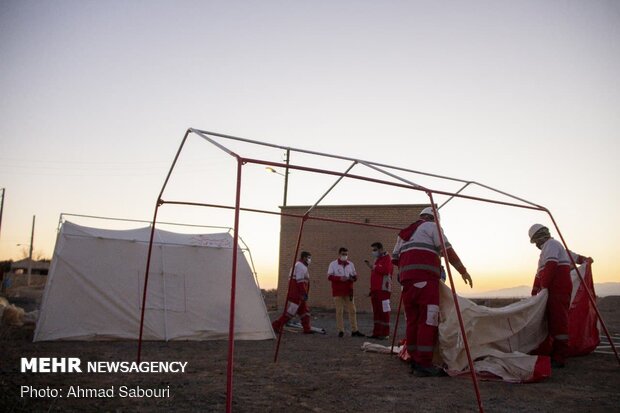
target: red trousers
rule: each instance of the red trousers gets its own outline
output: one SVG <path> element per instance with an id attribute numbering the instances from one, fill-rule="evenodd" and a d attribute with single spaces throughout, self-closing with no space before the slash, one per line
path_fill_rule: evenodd
<path id="1" fill-rule="evenodd" d="M 568 355 L 568 316 L 570 304 L 570 294 L 556 294 L 550 289 L 546 307 L 549 335 L 552 341 L 552 345 L 551 356 L 553 360 L 563 363 Z"/>
<path id="2" fill-rule="evenodd" d="M 390 324 L 390 311 L 384 312 L 383 307 L 383 300 L 389 300 L 391 293 L 388 291 L 371 291 L 371 300 L 373 311 L 373 316 L 374 326 L 372 335 L 378 337 L 389 336 Z"/>
<path id="3" fill-rule="evenodd" d="M 439 312 L 439 279 L 431 276 L 426 279 L 408 279 L 403 281 L 403 303 L 407 320 L 406 330 L 407 342 L 407 349 L 412 358 L 413 362 L 422 367 L 432 367 L 433 352 L 437 339 L 438 332 Z"/>
<path id="4" fill-rule="evenodd" d="M 295 315 L 299 315 L 304 332 L 311 332 L 310 315 L 309 308 L 306 301 L 299 299 L 297 300 L 293 299 L 289 299 L 287 307 L 281 316 L 276 320 L 272 324 L 274 331 L 279 332 L 281 328 L 285 325 L 287 321 L 294 317 Z M 295 310 L 295 305 L 297 307 Z"/>
<path id="5" fill-rule="evenodd" d="M 569 327 L 569 313 L 572 284 L 568 265 L 558 266 L 552 268 L 552 271 L 545 275 L 545 279 L 548 285 L 539 285 L 548 289 L 548 298 L 546 306 L 546 312 L 548 331 L 548 337 L 539 347 L 536 351 L 536 354 L 550 355 L 552 359 L 563 364 L 569 353 L 568 341 Z"/>

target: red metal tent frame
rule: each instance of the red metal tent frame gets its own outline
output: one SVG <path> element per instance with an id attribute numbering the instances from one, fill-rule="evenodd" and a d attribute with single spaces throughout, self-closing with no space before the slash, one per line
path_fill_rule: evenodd
<path id="1" fill-rule="evenodd" d="M 441 226 L 434 195 L 450 196 L 439 208 L 456 197 L 476 201 L 540 211 L 548 214 L 564 246 L 568 250 L 566 242 L 551 212 L 545 207 L 480 183 L 373 162 L 336 155 L 289 147 L 191 128 L 186 131 L 170 168 L 156 202 L 147 257 L 142 303 L 137 357 L 139 362 L 141 355 L 142 341 L 149 273 L 154 233 L 159 208 L 165 204 L 183 205 L 230 209 L 234 211 L 234 230 L 232 255 L 228 348 L 226 412 L 232 411 L 234 353 L 234 331 L 237 261 L 237 253 L 239 242 L 239 218 L 242 211 L 300 218 L 300 227 L 294 255 L 293 267 L 298 255 L 305 222 L 310 219 L 339 223 L 388 228 L 397 230 L 401 228 L 364 223 L 315 217 L 310 216 L 312 211 L 342 179 L 346 178 L 423 192 L 427 195 L 436 217 L 445 264 L 466 352 L 471 376 L 480 412 L 484 412 L 479 387 L 459 306 L 454 283 L 447 257 L 446 246 L 442 235 Z M 163 195 L 181 153 L 190 134 L 196 135 L 237 160 L 235 206 L 168 200 L 164 200 Z M 303 215 L 296 215 L 256 209 L 245 208 L 241 207 L 241 188 L 243 165 L 252 164 L 285 168 L 287 174 L 290 169 L 339 177 L 320 199 Z M 286 163 L 243 157 L 226 147 L 223 141 L 233 141 L 277 149 L 285 150 L 287 154 Z M 344 172 L 291 164 L 289 155 L 293 152 L 353 162 L 351 166 Z M 426 187 L 408 180 L 397 174 L 402 172 L 416 174 L 465 184 L 456 192 L 443 191 Z M 465 195 L 461 193 L 470 185 L 475 185 L 512 199 L 512 202 Z M 590 301 L 619 362 L 620 358 L 605 324 L 596 305 L 595 299 L 585 283 L 582 275 L 577 268 L 578 274 L 586 289 Z M 394 180 L 379 179 L 350 173 L 351 169 L 357 165 L 361 165 Z M 274 359 L 274 363 L 277 359 L 282 336 L 279 332 Z M 569 254 L 573 267 L 578 267 Z M 289 293 L 284 308 L 285 312 Z"/>

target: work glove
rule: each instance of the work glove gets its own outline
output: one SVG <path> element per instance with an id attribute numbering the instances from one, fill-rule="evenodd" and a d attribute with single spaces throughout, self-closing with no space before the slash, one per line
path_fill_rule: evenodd
<path id="1" fill-rule="evenodd" d="M 303 294 L 301 298 L 302 298 L 303 301 L 307 301 L 308 299 L 308 294 L 306 293 L 307 294 Z"/>

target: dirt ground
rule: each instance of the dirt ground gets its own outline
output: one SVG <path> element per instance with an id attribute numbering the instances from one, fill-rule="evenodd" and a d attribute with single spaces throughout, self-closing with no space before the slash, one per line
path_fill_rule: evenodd
<path id="1" fill-rule="evenodd" d="M 286 332 L 282 340 L 278 363 L 273 362 L 275 340 L 235 342 L 234 390 L 233 407 L 236 412 L 288 412 L 294 409 L 317 412 L 355 411 L 361 412 L 432 411 L 470 412 L 479 410 L 470 377 L 417 378 L 409 374 L 409 366 L 395 356 L 361 352 L 360 347 L 366 338 L 336 337 L 334 312 L 323 311 L 314 313 L 313 325 L 326 328 L 328 335 L 308 335 Z M 193 342 L 146 342 L 143 348 L 143 360 L 188 362 L 187 372 L 182 374 L 104 374 L 20 373 L 20 357 L 80 357 L 84 364 L 88 361 L 135 361 L 137 342 L 31 342 L 32 327 L 4 329 L 0 338 L 2 353 L 0 365 L 0 412 L 49 411 L 198 411 L 219 412 L 225 409 L 227 341 Z M 485 412 L 541 411 L 584 412 L 607 412 L 620 411 L 620 366 L 613 354 L 594 353 L 587 356 L 570 359 L 567 368 L 553 371 L 552 377 L 541 383 L 529 384 L 510 384 L 502 382 L 480 382 L 480 391 Z M 21 385 L 40 389 L 51 388 L 64 390 L 77 385 L 87 388 L 132 387 L 169 389 L 170 397 L 150 398 L 113 397 L 109 398 L 20 397 Z M 610 330 L 620 345 L 620 297 L 607 297 L 599 300 L 599 307 Z M 358 315 L 361 331 L 370 333 L 372 314 L 364 313 Z M 404 335 L 402 322 L 399 337 Z M 387 341 L 377 343 L 388 345 Z"/>

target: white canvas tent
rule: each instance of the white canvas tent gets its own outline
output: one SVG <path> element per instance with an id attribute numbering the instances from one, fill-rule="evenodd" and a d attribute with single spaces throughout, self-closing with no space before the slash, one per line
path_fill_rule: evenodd
<path id="1" fill-rule="evenodd" d="M 86 340 L 137 339 L 139 334 L 141 305 L 144 285 L 144 272 L 151 228 L 128 230 L 106 230 L 81 226 L 65 221 L 59 233 L 43 298 L 40 316 L 35 330 L 34 341 L 53 340 Z M 211 340 L 228 338 L 230 283 L 233 239 L 229 233 L 205 234 L 182 234 L 157 229 L 155 233 L 147 293 L 143 340 Z M 237 271 L 237 297 L 235 305 L 235 339 L 246 340 L 270 339 L 275 338 L 261 294 L 243 252 L 239 248 Z"/>

